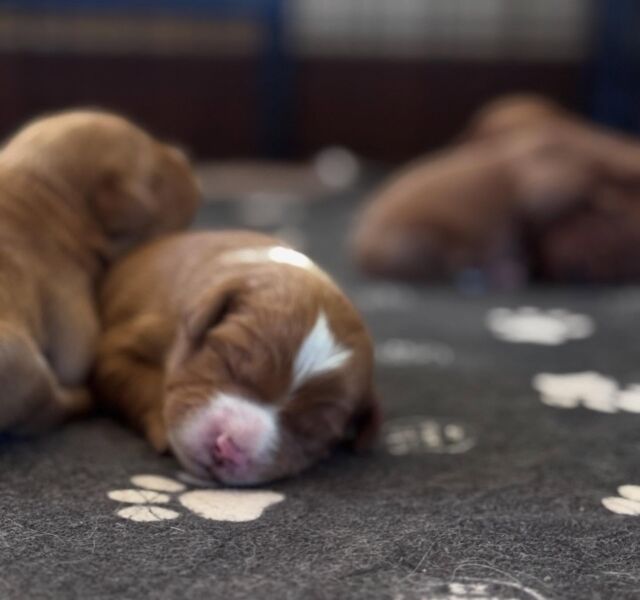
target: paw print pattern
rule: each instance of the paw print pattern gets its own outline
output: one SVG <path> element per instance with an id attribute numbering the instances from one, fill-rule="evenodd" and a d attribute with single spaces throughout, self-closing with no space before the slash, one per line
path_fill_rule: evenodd
<path id="1" fill-rule="evenodd" d="M 187 491 L 187 486 L 180 482 L 169 478 L 155 475 L 137 475 L 130 480 L 137 488 L 114 490 L 107 493 L 109 499 L 129 505 L 118 510 L 116 514 L 124 519 L 141 522 L 172 520 L 180 517 L 182 513 L 166 506 L 176 500 L 185 509 L 205 519 L 219 521 L 240 522 L 251 521 L 260 517 L 267 508 L 284 500 L 284 496 L 278 492 L 253 490 L 213 489 L 203 489 Z"/>
<path id="2" fill-rule="evenodd" d="M 533 386 L 541 395 L 541 400 L 544 404 L 558 408 L 570 409 L 582 407 L 592 410 L 605 413 L 627 412 L 640 413 L 640 385 L 634 384 L 622 389 L 614 379 L 593 371 L 565 374 L 540 373 L 533 378 Z"/>
<path id="3" fill-rule="evenodd" d="M 487 327 L 497 338 L 507 342 L 518 343 L 525 343 L 554 346 L 562 344 L 571 340 L 584 339 L 593 334 L 595 327 L 593 320 L 588 316 L 571 312 L 561 309 L 542 310 L 534 307 L 523 307 L 518 309 L 496 308 L 489 311 L 486 320 Z"/>
<path id="4" fill-rule="evenodd" d="M 623 485 L 617 488 L 619 496 L 606 497 L 602 499 L 602 505 L 612 512 L 623 515 L 640 516 L 640 486 L 636 485 Z"/>
<path id="5" fill-rule="evenodd" d="M 492 579 L 483 579 L 467 577 L 459 577 L 457 581 L 447 582 L 430 579 L 417 593 L 399 593 L 394 596 L 394 600 L 532 600 L 546 600 L 543 596 L 536 591 L 515 581 L 503 581 Z"/>
<path id="6" fill-rule="evenodd" d="M 405 417 L 393 420 L 387 423 L 383 432 L 383 442 L 388 452 L 395 456 L 430 453 L 443 454 L 458 454 L 466 452 L 472 448 L 476 442 L 475 435 L 470 431 L 469 427 L 461 423 L 426 417 L 415 416 L 417 417 Z"/>
<path id="7" fill-rule="evenodd" d="M 423 366 L 430 365 L 443 367 L 452 363 L 454 358 L 453 350 L 446 345 L 435 342 L 425 342 L 403 339 L 390 339 L 376 345 L 376 360 L 379 364 L 387 366 Z"/>

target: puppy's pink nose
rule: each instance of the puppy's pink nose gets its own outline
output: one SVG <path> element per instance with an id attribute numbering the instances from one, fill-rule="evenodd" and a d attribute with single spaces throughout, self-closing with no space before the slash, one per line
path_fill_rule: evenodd
<path id="1" fill-rule="evenodd" d="M 245 452 L 235 444 L 230 435 L 226 433 L 222 433 L 216 438 L 213 448 L 213 456 L 215 461 L 219 466 L 232 467 L 244 467 L 247 463 L 247 456 Z"/>

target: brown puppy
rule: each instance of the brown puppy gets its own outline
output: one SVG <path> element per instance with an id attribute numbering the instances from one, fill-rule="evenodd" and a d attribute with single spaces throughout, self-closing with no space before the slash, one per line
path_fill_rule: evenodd
<path id="1" fill-rule="evenodd" d="M 537 105 L 534 99 L 528 98 L 495 104 L 492 110 L 483 110 L 466 133 L 467 142 L 410 166 L 384 186 L 364 212 L 355 235 L 355 251 L 358 262 L 368 272 L 382 276 L 432 278 L 449 277 L 468 267 L 480 268 L 499 280 L 505 272 L 513 272 L 519 261 L 531 275 L 553 280 L 606 280 L 610 278 L 634 278 L 640 274 L 635 248 L 640 248 L 640 218 L 637 205 L 640 177 L 640 145 L 632 140 L 585 123 L 544 102 Z M 584 246 L 590 236 L 601 244 Z"/>
<path id="2" fill-rule="evenodd" d="M 117 264 L 106 280 L 102 295 L 102 313 L 106 331 L 100 343 L 95 380 L 99 396 L 143 433 L 160 452 L 170 448 L 187 469 L 199 477 L 212 477 L 231 484 L 254 484 L 294 474 L 325 456 L 337 442 L 352 435 L 360 447 L 370 441 L 378 425 L 378 407 L 372 388 L 372 342 L 355 309 L 327 275 L 304 256 L 273 238 L 252 232 L 197 232 L 172 236 L 141 249 Z"/>
<path id="3" fill-rule="evenodd" d="M 0 431 L 32 432 L 49 427 L 89 408 L 89 397 L 84 388 L 94 358 L 99 328 L 96 304 L 96 287 L 108 264 L 129 249 L 161 233 L 186 227 L 198 206 L 198 191 L 186 159 L 176 150 L 158 142 L 131 123 L 119 117 L 101 112 L 80 111 L 59 114 L 35 121 L 12 138 L 0 151 L 0 238 L 4 251 L 0 257 Z"/>

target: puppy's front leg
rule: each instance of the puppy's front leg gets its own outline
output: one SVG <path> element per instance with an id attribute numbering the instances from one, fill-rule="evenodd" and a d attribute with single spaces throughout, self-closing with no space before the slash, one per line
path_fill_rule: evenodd
<path id="1" fill-rule="evenodd" d="M 168 448 L 167 434 L 162 414 L 164 377 L 163 370 L 164 354 L 172 335 L 163 319 L 150 315 L 146 315 L 136 320 L 119 326 L 107 331 L 100 343 L 94 379 L 99 398 L 109 409 L 114 409 L 137 429 L 143 433 L 154 448 L 159 452 L 165 452 Z"/>
<path id="2" fill-rule="evenodd" d="M 87 412 L 92 404 L 87 390 L 81 388 L 65 389 L 60 386 L 45 359 L 28 334 L 15 325 L 0 322 L 0 430 L 27 434 L 41 432 L 61 423 L 74 416 Z"/>

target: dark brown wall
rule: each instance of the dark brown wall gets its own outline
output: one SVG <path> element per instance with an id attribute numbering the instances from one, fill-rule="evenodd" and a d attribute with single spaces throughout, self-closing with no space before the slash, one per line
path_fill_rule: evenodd
<path id="1" fill-rule="evenodd" d="M 325 145 L 341 143 L 373 159 L 402 161 L 445 142 L 458 132 L 470 112 L 486 99 L 510 91 L 529 90 L 547 94 L 574 109 L 578 104 L 581 70 L 578 64 L 527 64 L 362 60 L 305 60 L 293 65 L 292 110 L 289 121 L 292 156 L 306 156 Z M 40 113 L 72 106 L 95 105 L 123 112 L 160 134 L 191 147 L 199 157 L 257 156 L 261 147 L 261 123 L 263 102 L 259 62 L 248 58 L 156 58 L 21 54 L 0 54 L 0 135 L 5 136 L 24 121 Z"/>
<path id="2" fill-rule="evenodd" d="M 258 151 L 257 69 L 256 62 L 246 59 L 226 59 L 222 60 L 171 58 L 91 57 L 55 55 L 0 55 L 0 135 L 5 136 L 23 121 L 43 112 L 86 105 L 97 106 L 122 112 L 150 128 L 158 134 L 181 142 L 193 148 L 200 156 L 251 155 Z"/>
<path id="3" fill-rule="evenodd" d="M 546 94 L 571 108 L 579 107 L 580 69 L 578 65 L 556 64 L 519 64 L 468 62 L 426 62 L 414 61 L 402 63 L 383 61 L 307 61 L 298 68 L 297 147 L 303 153 L 330 143 L 342 143 L 370 157 L 395 161 L 406 159 L 445 143 L 458 133 L 468 117 L 482 103 L 498 95 L 524 90 Z"/>

